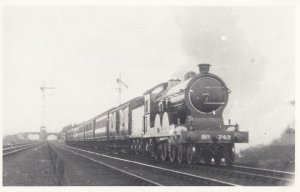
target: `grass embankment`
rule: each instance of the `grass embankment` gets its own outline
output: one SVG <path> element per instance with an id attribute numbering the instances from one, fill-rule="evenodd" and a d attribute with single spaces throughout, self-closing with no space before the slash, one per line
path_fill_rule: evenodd
<path id="1" fill-rule="evenodd" d="M 236 163 L 239 164 L 256 167 L 279 170 L 295 172 L 295 129 L 288 128 L 282 135 L 279 139 L 275 140 L 269 145 L 262 145 L 251 147 L 247 149 L 241 151 L 239 155 L 236 158 Z"/>

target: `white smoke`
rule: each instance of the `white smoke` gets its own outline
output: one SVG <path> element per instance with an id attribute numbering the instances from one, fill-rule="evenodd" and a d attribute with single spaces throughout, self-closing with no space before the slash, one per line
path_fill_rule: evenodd
<path id="1" fill-rule="evenodd" d="M 174 75 L 183 77 L 185 73 L 191 70 L 196 71 L 197 69 L 196 64 L 203 63 L 212 63 L 211 72 L 220 76 L 227 84 L 232 91 L 228 105 L 224 113 L 225 120 L 231 118 L 233 122 L 239 123 L 241 130 L 249 131 L 250 135 L 250 145 L 262 144 L 268 144 L 276 138 L 279 138 L 281 134 L 289 125 L 293 124 L 294 118 L 294 107 L 288 102 L 294 99 L 294 86 L 293 35 L 292 10 L 281 8 L 230 8 L 218 7 L 219 8 L 188 8 L 185 16 L 179 20 L 179 25 L 182 29 L 181 39 L 183 50 L 187 56 L 187 64 L 183 64 Z M 246 148 L 249 145 L 239 145 Z"/>

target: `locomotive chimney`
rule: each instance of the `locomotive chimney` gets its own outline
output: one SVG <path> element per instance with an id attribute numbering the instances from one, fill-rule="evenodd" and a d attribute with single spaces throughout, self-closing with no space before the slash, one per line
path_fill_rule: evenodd
<path id="1" fill-rule="evenodd" d="M 198 65 L 200 74 L 205 74 L 209 73 L 209 69 L 211 65 L 209 64 L 200 64 Z"/>

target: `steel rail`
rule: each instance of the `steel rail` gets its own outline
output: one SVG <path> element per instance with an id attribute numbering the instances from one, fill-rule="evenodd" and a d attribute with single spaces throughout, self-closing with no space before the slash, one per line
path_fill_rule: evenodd
<path id="1" fill-rule="evenodd" d="M 129 163 L 131 163 L 151 168 L 168 172 L 173 173 L 180 175 L 194 178 L 211 182 L 225 186 L 240 186 L 240 185 L 233 183 L 221 181 L 214 179 L 200 176 L 189 173 L 182 172 L 174 170 L 156 166 L 143 163 L 120 158 L 107 155 L 94 152 L 82 149 L 69 146 L 61 144 L 57 144 L 59 145 L 76 150 L 77 150 L 95 155 L 104 157 L 121 161 Z"/>
<path id="2" fill-rule="evenodd" d="M 5 144 L 3 144 L 2 148 L 4 149 L 7 148 L 19 146 L 28 144 L 30 143 L 21 143 L 19 144 L 12 144 L 14 145 L 8 144 L 3 145 Z"/>
<path id="3" fill-rule="evenodd" d="M 264 175 L 259 174 L 255 173 L 252 173 L 240 171 L 234 170 L 230 170 L 232 173 L 242 174 L 246 174 L 250 176 L 254 176 L 266 178 L 281 180 L 289 181 L 293 181 L 292 179 L 288 179 L 279 177 Z M 214 168 L 210 167 L 210 168 L 220 170 L 220 168 Z M 230 169 L 221 169 L 224 170 L 228 170 Z"/>
<path id="4" fill-rule="evenodd" d="M 2 156 L 5 156 L 16 153 L 20 151 L 23 151 L 24 150 L 35 146 L 39 144 L 33 144 L 29 146 L 27 145 L 24 147 L 20 149 L 18 149 L 4 153 L 3 152 Z"/>
<path id="5" fill-rule="evenodd" d="M 251 175 L 257 175 L 262 177 L 266 177 L 276 179 L 280 179 L 288 181 L 292 181 L 294 180 L 286 177 L 283 176 L 293 177 L 296 174 L 292 172 L 288 172 L 277 170 L 264 169 L 255 167 L 242 166 L 238 165 L 234 165 L 231 167 L 226 167 L 226 165 L 219 165 L 216 167 L 212 167 L 215 165 L 206 166 L 204 162 L 200 162 L 203 164 L 199 165 L 203 167 L 208 167 L 214 169 L 219 169 L 232 171 L 234 173 L 243 173 Z M 282 177 L 276 176 L 274 175 L 282 175 Z M 250 169 L 251 171 L 251 172 L 249 171 Z"/>
<path id="6" fill-rule="evenodd" d="M 64 150 L 75 154 L 79 156 L 83 157 L 92 161 L 98 163 L 102 165 L 110 168 L 117 171 L 130 176 L 136 179 L 140 180 L 144 183 L 147 183 L 154 186 L 162 186 L 161 184 L 150 180 L 137 175 L 124 170 L 118 168 L 110 165 L 101 161 L 95 159 L 87 156 L 85 155 L 80 154 L 74 151 L 66 149 L 60 146 L 56 145 L 58 147 Z"/>
<path id="7" fill-rule="evenodd" d="M 264 172 L 270 174 L 280 174 L 288 176 L 295 176 L 295 173 L 293 172 L 284 171 L 278 170 L 274 170 L 261 168 L 255 167 L 251 167 L 239 165 L 235 165 L 232 167 L 239 169 L 252 170 L 260 172 Z"/>
<path id="8" fill-rule="evenodd" d="M 30 143 L 26 144 L 24 144 L 10 147 L 3 148 L 2 151 L 11 150 L 12 149 L 19 148 L 24 146 L 33 145 Z"/>
<path id="9" fill-rule="evenodd" d="M 231 177 L 239 177 L 243 176 L 249 179 L 257 180 L 255 181 L 257 182 L 270 179 L 273 184 L 273 180 L 275 182 L 294 183 L 294 179 L 289 178 L 281 177 L 265 174 L 260 173 L 256 172 L 249 172 L 249 169 L 240 170 L 236 170 L 233 168 L 237 166 L 235 166 L 231 167 L 234 169 L 231 169 L 227 167 L 224 165 L 220 165 L 219 167 L 215 167 L 212 165 L 208 166 L 204 164 L 206 163 L 203 163 L 199 166 L 193 166 L 194 168 L 198 168 L 202 171 L 213 171 L 218 172 L 222 174 L 222 170 L 224 175 L 230 173 Z M 260 170 L 259 168 L 255 168 L 256 171 Z"/>

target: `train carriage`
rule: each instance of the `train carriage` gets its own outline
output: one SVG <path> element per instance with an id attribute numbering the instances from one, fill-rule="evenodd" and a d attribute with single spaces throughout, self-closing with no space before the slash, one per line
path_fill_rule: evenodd
<path id="1" fill-rule="evenodd" d="M 71 128 L 68 130 L 67 129 L 66 136 L 65 140 L 68 141 L 73 141 L 73 130 L 75 129 Z"/>
<path id="2" fill-rule="evenodd" d="M 94 140 L 94 119 L 92 119 L 88 120 L 88 121 L 84 123 L 84 133 L 85 131 L 84 135 L 84 137 L 85 135 L 84 140 Z"/>
<path id="3" fill-rule="evenodd" d="M 94 120 L 95 124 L 94 129 L 94 138 L 97 142 L 97 140 L 103 141 L 101 140 L 107 140 L 108 132 L 108 123 L 109 121 L 108 116 L 108 112 L 105 112 L 95 117 Z"/>
<path id="4" fill-rule="evenodd" d="M 78 126 L 74 128 L 72 133 L 73 137 L 73 141 L 78 142 L 79 140 L 79 134 L 78 136 L 79 127 Z"/>
<path id="5" fill-rule="evenodd" d="M 119 127 L 120 125 L 119 130 L 119 136 L 122 137 L 128 137 L 129 135 L 129 103 L 126 104 L 126 105 L 122 107 L 119 111 L 120 122 Z"/>
<path id="6" fill-rule="evenodd" d="M 78 140 L 79 141 L 85 141 L 85 124 L 83 123 L 79 125 L 76 130 L 77 130 Z"/>
<path id="7" fill-rule="evenodd" d="M 78 140 L 78 127 L 76 126 L 74 126 L 70 128 L 66 133 L 66 142 L 77 142 Z"/>
<path id="8" fill-rule="evenodd" d="M 108 135 L 110 139 L 117 139 L 127 137 L 129 136 L 129 102 L 127 102 L 113 109 L 109 112 L 109 130 Z"/>

